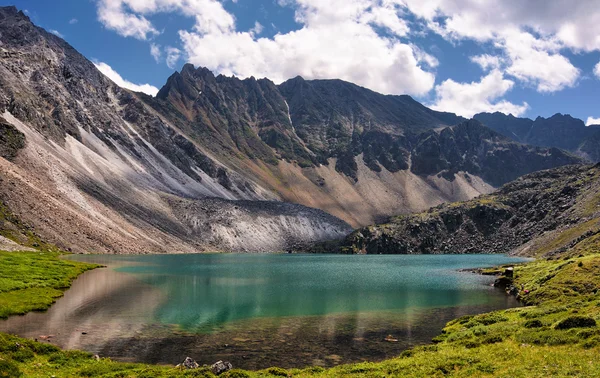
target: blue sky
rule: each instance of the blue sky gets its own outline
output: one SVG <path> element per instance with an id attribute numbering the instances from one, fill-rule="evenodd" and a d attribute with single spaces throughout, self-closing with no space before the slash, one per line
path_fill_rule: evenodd
<path id="1" fill-rule="evenodd" d="M 15 5 L 26 12 L 34 23 L 60 35 L 120 85 L 152 93 L 162 86 L 170 75 L 187 61 L 227 75 L 268 77 L 278 83 L 297 74 L 308 78 L 341 78 L 386 94 L 409 94 L 432 108 L 469 116 L 482 111 L 499 111 L 532 118 L 567 113 L 592 123 L 600 123 L 600 109 L 597 105 L 600 91 L 600 7 L 597 0 L 529 0 L 492 0 L 476 2 L 468 0 L 130 0 L 0 0 L 1 5 Z"/>

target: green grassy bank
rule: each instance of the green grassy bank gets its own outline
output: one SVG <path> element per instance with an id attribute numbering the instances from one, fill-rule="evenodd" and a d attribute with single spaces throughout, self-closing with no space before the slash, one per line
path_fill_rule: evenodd
<path id="1" fill-rule="evenodd" d="M 46 310 L 68 288 L 76 277 L 86 271 L 98 267 L 94 265 L 68 261 L 59 259 L 60 252 L 0 252 L 0 318 L 5 318 L 11 315 L 18 315 L 37 310 Z"/>
<path id="2" fill-rule="evenodd" d="M 429 345 L 406 351 L 396 358 L 376 363 L 363 363 L 339 366 L 331 369 L 313 368 L 287 370 L 275 368 L 255 372 L 236 370 L 220 375 L 226 377 L 264 377 L 283 376 L 306 377 L 390 377 L 484 377 L 488 376 L 509 377 L 600 377 L 600 327 L 593 324 L 600 324 L 600 255 L 589 244 L 580 254 L 556 260 L 539 260 L 517 267 L 515 271 L 515 284 L 519 289 L 525 307 L 460 318 L 449 323 L 442 333 Z M 0 334 L 0 377 L 163 377 L 212 376 L 207 368 L 185 371 L 174 367 L 119 363 L 104 358 L 97 360 L 87 353 L 75 351 L 62 351 L 51 345 Z M 48 307 L 69 285 L 72 279 L 92 266 L 58 259 L 58 253 L 1 252 L 0 257 L 0 308 L 4 316 Z"/>

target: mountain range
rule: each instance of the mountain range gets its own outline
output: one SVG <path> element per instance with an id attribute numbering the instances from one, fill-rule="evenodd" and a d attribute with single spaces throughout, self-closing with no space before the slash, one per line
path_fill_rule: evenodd
<path id="1" fill-rule="evenodd" d="M 342 238 L 355 228 L 400 214 L 424 210 L 441 203 L 472 199 L 530 172 L 595 159 L 593 152 L 584 152 L 585 142 L 561 145 L 538 142 L 529 131 L 522 140 L 508 134 L 499 117 L 479 115 L 472 120 L 430 109 L 408 96 L 383 95 L 341 80 L 306 80 L 298 76 L 278 85 L 267 79 L 226 77 L 188 64 L 173 74 L 155 97 L 121 88 L 104 76 L 95 65 L 60 38 L 32 24 L 29 18 L 12 6 L 0 8 L 0 154 L 0 197 L 11 212 L 47 240 L 77 252 L 135 253 L 221 251 L 275 251 L 301 249 L 308 243 Z M 6 222 L 3 229 L 5 235 L 15 223 Z"/>
<path id="2" fill-rule="evenodd" d="M 582 120 L 558 113 L 549 118 L 538 117 L 534 120 L 527 118 L 519 118 L 497 112 L 495 113 L 484 113 L 476 114 L 474 118 L 501 134 L 515 141 L 532 145 L 546 147 L 557 147 L 571 152 L 587 160 L 595 162 L 600 161 L 600 125 L 594 125 L 586 126 Z"/>

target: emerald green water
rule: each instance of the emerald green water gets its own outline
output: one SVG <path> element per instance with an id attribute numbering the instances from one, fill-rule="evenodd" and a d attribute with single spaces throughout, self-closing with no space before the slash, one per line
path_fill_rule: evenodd
<path id="1" fill-rule="evenodd" d="M 490 286 L 493 278 L 460 271 L 467 268 L 485 267 L 518 262 L 523 260 L 500 255 L 381 255 L 373 256 L 196 254 L 198 255 L 74 256 L 77 260 L 103 264 L 109 267 L 87 273 L 46 313 L 31 314 L 1 322 L 0 329 L 29 337 L 50 334 L 59 346 L 84 349 L 103 355 L 137 361 L 175 363 L 189 355 L 206 364 L 217 359 L 230 359 L 237 367 L 257 368 L 275 365 L 290 367 L 317 364 L 328 366 L 344 362 L 381 359 L 396 355 L 406 348 L 429 340 L 438 333 L 446 322 L 463 314 L 484 312 L 518 305 L 513 298 Z M 397 343 L 384 342 L 388 333 L 399 339 Z"/>

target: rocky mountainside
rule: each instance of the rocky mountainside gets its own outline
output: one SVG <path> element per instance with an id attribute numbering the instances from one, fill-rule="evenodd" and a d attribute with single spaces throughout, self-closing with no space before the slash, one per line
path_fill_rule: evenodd
<path id="1" fill-rule="evenodd" d="M 445 202 L 470 199 L 522 174 L 549 167 L 579 162 L 578 158 L 556 149 L 531 148 L 511 141 L 473 121 L 467 121 L 452 114 L 432 111 L 407 96 L 385 96 L 339 80 L 311 81 L 295 78 L 278 86 L 267 79 L 225 77 L 188 64 L 172 75 L 155 98 L 118 87 L 64 40 L 33 25 L 27 16 L 13 7 L 1 7 L 0 12 L 0 148 L 0 197 L 16 215 L 50 241 L 78 251 L 113 252 L 187 252 L 207 250 L 281 251 L 310 242 L 342 237 L 356 227 L 393 215 L 421 210 Z"/>
<path id="2" fill-rule="evenodd" d="M 219 161 L 239 172 L 249 172 L 252 178 L 285 200 L 323 209 L 357 227 L 394 214 L 423 210 L 429 206 L 449 201 L 468 199 L 524 174 L 540 169 L 579 162 L 576 158 L 556 149 L 537 149 L 519 145 L 490 131 L 475 121 L 463 124 L 466 120 L 453 114 L 437 112 L 427 108 L 408 96 L 386 96 L 340 80 L 305 80 L 299 76 L 277 86 L 267 79 L 239 79 L 234 77 L 214 76 L 209 70 L 186 64 L 181 71 L 173 74 L 155 98 L 137 95 L 151 108 Z"/>
<path id="3" fill-rule="evenodd" d="M 600 125 L 586 126 L 582 120 L 574 118 L 569 115 L 557 114 L 549 118 L 538 117 L 534 120 L 526 118 L 519 118 L 497 112 L 495 113 L 480 113 L 473 117 L 490 128 L 515 141 L 543 147 L 556 147 L 570 151 L 588 160 L 595 162 L 600 161 L 600 144 L 596 143 L 600 140 Z"/>
<path id="4" fill-rule="evenodd" d="M 411 215 L 395 217 L 387 223 L 360 229 L 351 234 L 344 242 L 343 250 L 348 253 L 397 253 L 401 254 L 442 253 L 495 253 L 511 251 L 516 254 L 547 257 L 560 253 L 590 237 L 600 233 L 600 164 L 593 166 L 568 166 L 529 174 L 505 185 L 492 194 L 481 196 L 470 201 L 440 205 L 425 212 Z"/>
<path id="5" fill-rule="evenodd" d="M 275 251 L 290 248 L 299 243 L 339 237 L 351 230 L 346 223 L 321 211 L 297 205 L 261 202 L 261 212 L 253 201 L 271 201 L 280 199 L 277 195 L 205 154 L 195 142 L 166 122 L 134 94 L 115 85 L 63 40 L 33 25 L 25 15 L 12 7 L 0 8 L 0 126 L 3 130 L 0 151 L 5 159 L 0 160 L 0 195 L 13 212 L 50 241 L 77 251 L 135 253 L 223 250 Z"/>
<path id="6" fill-rule="evenodd" d="M 386 96 L 341 80 L 318 80 L 308 81 L 299 76 L 279 85 L 279 89 L 289 105 L 291 120 L 298 135 L 317 158 L 320 163 L 327 164 L 329 158 L 337 158 L 336 169 L 355 179 L 357 170 L 354 157 L 362 154 L 364 163 L 373 170 L 378 171 L 383 167 L 392 172 L 408 168 L 407 159 L 410 147 L 410 138 L 423 131 L 457 124 L 465 119 L 454 114 L 437 112 L 427 108 L 408 96 Z"/>

